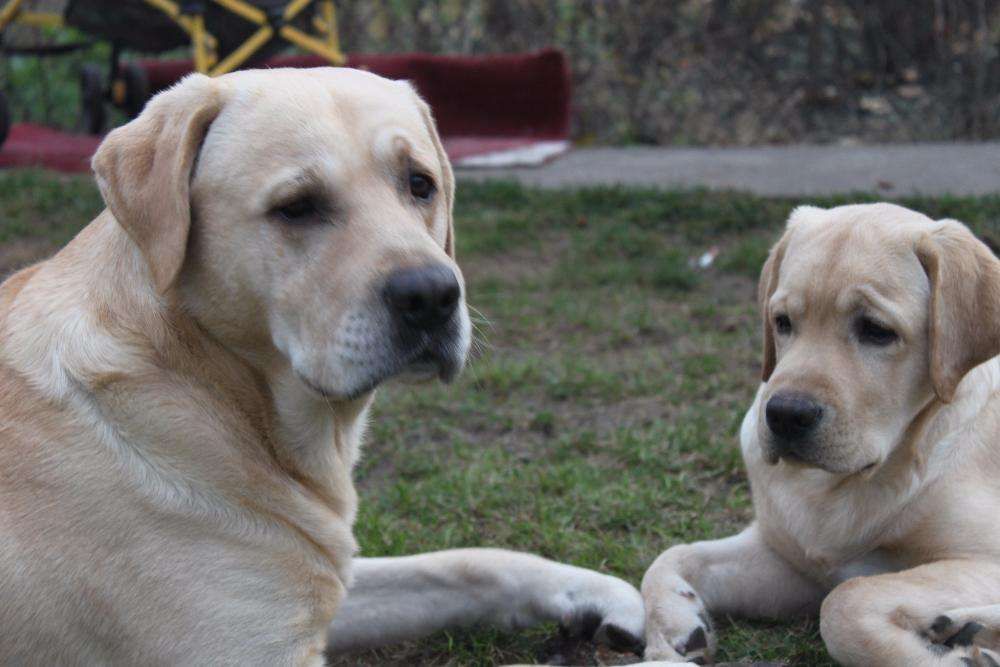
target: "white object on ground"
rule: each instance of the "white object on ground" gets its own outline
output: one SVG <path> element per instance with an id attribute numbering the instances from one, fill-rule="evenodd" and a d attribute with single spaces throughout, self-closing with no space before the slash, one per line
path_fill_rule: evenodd
<path id="1" fill-rule="evenodd" d="M 526 146 L 496 151 L 478 155 L 473 155 L 458 159 L 453 162 L 456 167 L 469 168 L 487 168 L 529 166 L 539 166 L 568 151 L 571 146 L 570 142 L 565 140 L 550 140 L 537 142 Z"/>

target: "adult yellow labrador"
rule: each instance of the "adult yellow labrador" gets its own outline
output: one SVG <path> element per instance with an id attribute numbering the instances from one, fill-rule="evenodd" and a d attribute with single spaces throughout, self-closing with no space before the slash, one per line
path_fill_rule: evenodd
<path id="1" fill-rule="evenodd" d="M 759 293 L 764 330 L 763 383 L 743 422 L 739 437 L 753 492 L 756 520 L 743 532 L 727 539 L 676 546 L 661 555 L 646 574 L 641 588 L 646 604 L 649 657 L 709 660 L 716 645 L 707 614 L 781 618 L 819 612 L 822 636 L 832 657 L 843 664 L 870 667 L 998 665 L 1000 635 L 1000 360 L 1000 261 L 960 223 L 949 220 L 936 221 L 896 205 L 876 204 L 823 209 L 797 208 L 762 271 Z"/>
<path id="2" fill-rule="evenodd" d="M 139 118 L 109 135 L 92 161 L 108 208 L 53 258 L 12 275 L 0 288 L 0 664 L 320 665 L 326 648 L 336 652 L 417 637 L 448 626 L 480 622 L 516 626 L 549 620 L 598 628 L 600 637 L 627 641 L 643 636 L 643 610 L 638 590 L 611 576 L 504 550 L 470 549 L 397 558 L 356 559 L 352 527 L 357 503 L 351 476 L 375 386 L 398 374 L 452 378 L 464 365 L 470 330 L 451 222 L 453 178 L 426 106 L 408 85 L 351 69 L 245 71 L 213 80 L 196 74 L 152 100 Z"/>

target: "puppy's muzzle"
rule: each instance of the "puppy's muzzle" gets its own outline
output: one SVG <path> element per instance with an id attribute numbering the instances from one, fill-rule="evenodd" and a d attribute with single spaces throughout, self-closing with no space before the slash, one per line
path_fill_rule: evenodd
<path id="1" fill-rule="evenodd" d="M 439 263 L 425 266 L 401 269 L 394 272 L 389 276 L 384 289 L 384 295 L 390 311 L 397 324 L 405 333 L 416 334 L 434 334 L 452 319 L 457 309 L 461 294 L 461 289 L 453 270 Z"/>
<path id="2" fill-rule="evenodd" d="M 791 392 L 778 392 L 768 400 L 765 410 L 766 423 L 774 436 L 774 445 L 779 456 L 803 459 L 807 458 L 807 451 L 811 446 L 813 436 L 823 418 L 824 410 L 819 403 L 806 394 Z"/>

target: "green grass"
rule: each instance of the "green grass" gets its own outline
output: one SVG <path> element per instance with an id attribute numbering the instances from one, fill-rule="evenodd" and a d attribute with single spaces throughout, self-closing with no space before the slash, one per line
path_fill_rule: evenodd
<path id="1" fill-rule="evenodd" d="M 736 444 L 736 431 L 759 378 L 755 279 L 766 251 L 795 202 L 730 193 L 605 189 L 545 193 L 501 183 L 461 186 L 457 205 L 458 255 L 466 275 L 471 303 L 485 315 L 476 323 L 483 351 L 453 385 L 389 386 L 378 399 L 365 456 L 356 474 L 363 501 L 355 530 L 366 555 L 390 555 L 470 545 L 513 547 L 616 574 L 636 583 L 652 560 L 671 543 L 730 535 L 750 519 L 749 493 Z M 55 177 L 36 172 L 0 172 L 0 241 L 62 243 L 101 207 L 90 179 Z M 350 658 L 341 664 L 485 664 L 542 660 L 552 652 L 553 627 L 513 633 L 482 629 L 441 635 L 424 641 Z M 778 660 L 797 665 L 829 665 L 814 622 L 756 623 L 720 621 L 721 660 Z M 1000 218 L 1000 198 L 946 198 L 900 202 L 939 217 L 959 217 L 983 235 L 996 235 Z M 688 261 L 714 245 L 720 248 L 719 260 L 708 270 L 693 269 Z M 859 195 L 813 200 L 822 206 L 871 198 Z"/>
<path id="2" fill-rule="evenodd" d="M 29 240 L 61 245 L 68 241 L 81 227 L 81 223 L 88 221 L 102 209 L 101 198 L 91 178 L 59 176 L 32 170 L 8 170 L 0 173 L 0 243 Z"/>

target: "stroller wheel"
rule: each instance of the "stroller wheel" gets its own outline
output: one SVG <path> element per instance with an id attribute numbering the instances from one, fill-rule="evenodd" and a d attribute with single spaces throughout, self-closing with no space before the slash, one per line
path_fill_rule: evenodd
<path id="1" fill-rule="evenodd" d="M 135 63 L 127 63 L 121 67 L 121 78 L 124 84 L 124 101 L 122 106 L 131 119 L 139 115 L 150 96 L 150 88 L 148 78 L 144 70 Z"/>
<path id="2" fill-rule="evenodd" d="M 105 124 L 104 91 L 103 78 L 99 67 L 92 64 L 85 64 L 81 67 L 80 76 L 81 118 L 83 130 L 89 134 L 97 135 L 102 132 Z"/>
<path id="3" fill-rule="evenodd" d="M 1 148 L 8 135 L 11 122 L 10 113 L 6 97 L 4 93 L 0 90 L 0 146 Z"/>

